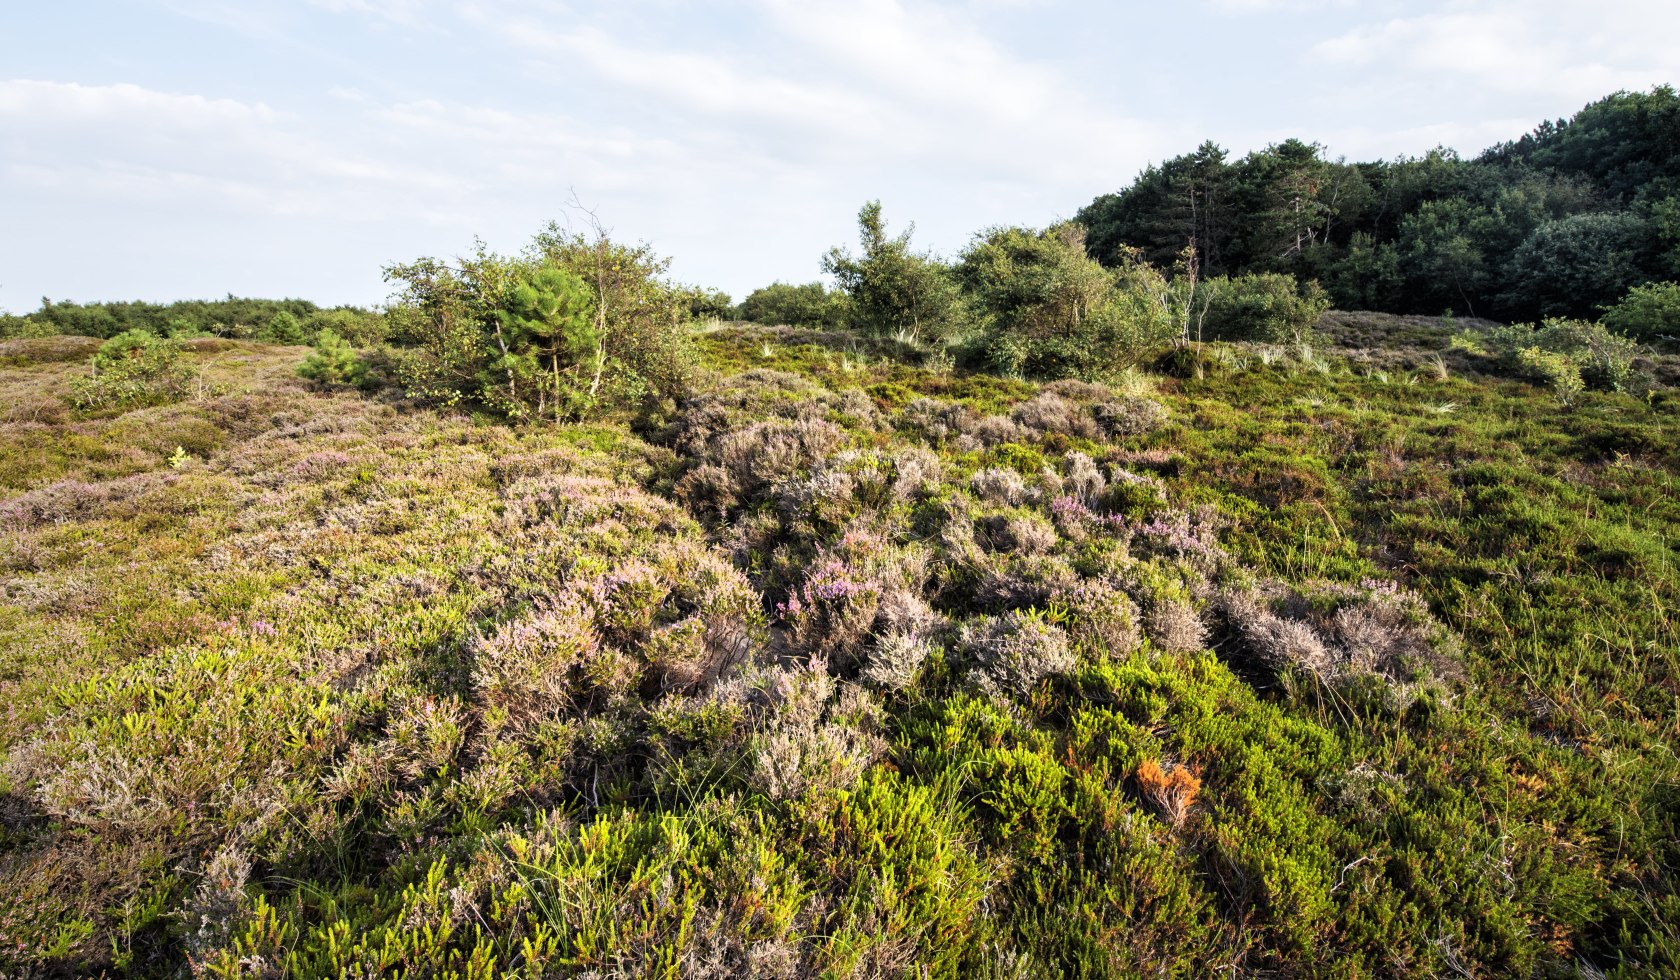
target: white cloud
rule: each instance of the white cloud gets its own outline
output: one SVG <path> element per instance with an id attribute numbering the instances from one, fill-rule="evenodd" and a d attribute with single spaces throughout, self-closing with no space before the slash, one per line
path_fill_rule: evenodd
<path id="1" fill-rule="evenodd" d="M 1640 89 L 1680 75 L 1680 50 L 1669 31 L 1653 28 L 1674 18 L 1670 0 L 1629 0 L 1584 4 L 1570 0 L 1529 0 L 1525 3 L 1469 1 L 1448 4 L 1428 13 L 1365 25 L 1316 44 L 1314 54 L 1330 64 L 1402 76 L 1409 83 L 1438 89 L 1472 83 L 1484 90 L 1529 96 L 1541 94 L 1581 104 L 1620 88 Z"/>

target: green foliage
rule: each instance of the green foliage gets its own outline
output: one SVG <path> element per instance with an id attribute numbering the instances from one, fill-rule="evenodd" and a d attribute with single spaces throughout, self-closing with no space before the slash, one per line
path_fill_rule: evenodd
<path id="1" fill-rule="evenodd" d="M 1633 338 L 1649 341 L 1664 337 L 1680 337 L 1680 282 L 1660 282 L 1636 286 L 1604 313 L 1603 322 L 1610 329 Z"/>
<path id="2" fill-rule="evenodd" d="M 1585 387 L 1621 391 L 1635 386 L 1639 380 L 1634 368 L 1641 347 L 1631 338 L 1611 331 L 1601 324 L 1585 321 L 1550 318 L 1538 326 L 1521 324 L 1498 328 L 1488 334 L 1489 345 L 1512 365 L 1526 371 L 1551 385 L 1567 403 Z"/>
<path id="3" fill-rule="evenodd" d="M 281 311 L 274 316 L 262 330 L 258 332 L 256 339 L 266 342 L 287 345 L 303 344 L 305 340 L 303 326 L 299 319 L 289 311 Z"/>
<path id="4" fill-rule="evenodd" d="M 312 352 L 296 371 L 301 377 L 328 385 L 361 385 L 367 377 L 367 366 L 355 349 L 331 327 L 323 327 L 316 335 Z"/>
<path id="5" fill-rule="evenodd" d="M 324 310 L 309 301 L 297 299 L 272 300 L 231 297 L 221 300 L 193 300 L 162 304 L 142 302 L 118 302 L 81 304 L 43 299 L 40 309 L 10 323 L 0 320 L 0 336 L 26 335 L 6 332 L 26 329 L 36 336 L 59 334 L 109 338 L 128 330 L 141 329 L 163 336 L 188 336 L 196 334 L 249 338 L 267 329 L 277 315 L 286 314 L 305 324 L 305 338 L 313 333 L 308 321 L 320 315 L 332 315 L 342 329 L 343 319 L 352 317 L 366 321 L 377 321 L 379 315 L 350 306 Z M 341 329 L 341 333 L 350 337 L 354 331 Z"/>
<path id="6" fill-rule="evenodd" d="M 691 288 L 688 292 L 688 313 L 691 318 L 697 320 L 721 320 L 734 318 L 736 310 L 731 298 L 726 292 L 716 289 Z"/>
<path id="7" fill-rule="evenodd" d="M 1011 375 L 1041 379 L 1074 378 L 1097 380 L 1112 377 L 1138 364 L 1184 334 L 1190 283 L 1186 280 L 1174 281 L 1140 259 L 1116 271 L 1106 270 L 1085 254 L 1084 232 L 1078 225 L 1064 224 L 1039 232 L 1016 228 L 995 229 L 978 237 L 965 253 L 959 271 L 973 306 L 982 313 L 983 328 L 972 343 L 987 366 Z"/>
<path id="8" fill-rule="evenodd" d="M 301 350 L 235 341 L 190 345 L 215 398 L 75 416 L 59 400 L 98 342 L 56 336 L 0 344 L 0 690 L 0 971 L 9 975 L 562 976 L 1205 976 L 1240 970 L 1271 975 L 1672 976 L 1680 966 L 1674 691 L 1680 672 L 1680 492 L 1673 392 L 1579 391 L 1566 408 L 1549 391 L 1489 375 L 1449 321 L 1364 314 L 1325 317 L 1334 345 L 1304 355 L 1224 340 L 1177 347 L 1211 369 L 1048 384 L 909 366 L 856 337 L 740 326 L 705 331 L 688 351 L 704 378 L 658 426 L 606 412 L 583 423 L 505 425 L 297 381 Z M 486 409 L 508 377 L 496 331 L 513 338 L 519 400 L 546 398 L 557 337 L 594 336 L 559 361 L 568 390 L 586 384 L 601 349 L 611 384 L 616 306 L 654 326 L 682 322 L 686 293 L 639 292 L 627 252 L 554 232 L 528 256 L 407 266 L 396 357 L 445 357 L 428 335 L 460 322 L 462 405 Z M 1075 335 L 1092 339 L 1106 309 L 1173 346 L 1192 321 L 1191 277 L 1133 260 Z M 1559 321 L 1467 336 L 1519 363 L 1531 349 L 1608 388 L 1630 347 L 1600 327 Z M 99 355 L 112 372 L 157 339 L 137 336 Z M 1657 376 L 1673 376 L 1674 356 L 1642 351 Z M 323 330 L 314 355 L 345 350 Z"/>
<path id="9" fill-rule="evenodd" d="M 580 278 L 593 293 L 594 314 L 604 372 L 601 385 L 591 396 L 616 404 L 638 406 L 669 402 L 687 390 L 693 363 L 688 350 L 688 313 L 684 292 L 668 280 L 669 260 L 658 256 L 647 244 L 625 245 L 611 241 L 601 228 L 588 235 L 567 231 L 552 223 L 535 237 L 528 251 L 530 260 L 559 267 Z"/>
<path id="10" fill-rule="evenodd" d="M 525 405 L 537 418 L 551 415 L 557 420 L 586 411 L 599 391 L 601 376 L 606 367 L 604 336 L 594 314 L 594 299 L 589 288 L 576 274 L 552 265 L 523 270 L 497 311 L 496 339 L 503 356 L 495 364 L 507 377 L 509 406 Z"/>
<path id="11" fill-rule="evenodd" d="M 1585 107 L 1569 121 L 1548 122 L 1523 139 L 1495 147 L 1473 160 L 1439 148 L 1418 157 L 1362 164 L 1328 159 L 1319 145 L 1290 139 L 1232 161 L 1213 143 L 1144 170 L 1122 191 L 1100 196 L 1078 212 L 1077 220 L 1091 230 L 1090 255 L 1111 266 L 1123 263 L 1130 247 L 1156 266 L 1168 266 L 1187 244 L 1194 246 L 1208 277 L 1281 272 L 1322 281 L 1340 308 L 1435 315 L 1448 308 L 1507 320 L 1551 315 L 1590 316 L 1637 284 L 1675 276 L 1680 247 L 1680 209 L 1673 192 L 1680 183 L 1680 149 L 1674 141 L 1680 98 L 1666 84 L 1646 93 L 1617 93 Z"/>
<path id="12" fill-rule="evenodd" d="M 142 330 L 129 330 L 106 341 L 91 358 L 92 376 L 74 381 L 70 400 L 82 410 L 123 409 L 171 402 L 185 395 L 191 372 L 181 361 L 180 343 Z"/>
<path id="13" fill-rule="evenodd" d="M 388 339 L 388 328 L 383 314 L 350 307 L 340 307 L 332 309 L 315 311 L 302 319 L 303 334 L 309 338 L 316 338 L 323 330 L 331 330 L 351 345 L 358 348 L 372 347 Z"/>
<path id="14" fill-rule="evenodd" d="M 687 296 L 664 279 L 666 264 L 645 246 L 625 247 L 600 236 L 589 238 L 551 226 L 538 235 L 524 258 L 505 258 L 481 249 L 454 267 L 432 258 L 389 268 L 386 276 L 403 287 L 386 316 L 393 328 L 398 378 L 415 395 L 448 404 L 474 404 L 511 418 L 566 418 L 606 408 L 637 408 L 676 396 L 686 384 L 690 364 L 685 357 Z"/>
<path id="15" fill-rule="evenodd" d="M 841 248 L 832 249 L 823 259 L 823 271 L 834 275 L 838 288 L 848 297 L 848 323 L 866 334 L 899 339 L 908 344 L 936 343 L 953 337 L 963 328 L 965 317 L 958 287 L 948 267 L 929 254 L 911 251 L 910 240 L 913 227 L 897 237 L 888 237 L 879 201 L 868 202 L 860 209 L 858 219 L 861 253 L 856 256 Z"/>
<path id="16" fill-rule="evenodd" d="M 846 295 L 842 292 L 828 290 L 821 282 L 794 285 L 777 282 L 755 290 L 741 302 L 738 312 L 740 320 L 767 325 L 784 325 L 825 329 L 842 327 L 849 322 Z"/>
<path id="17" fill-rule="evenodd" d="M 1203 338 L 1213 340 L 1251 341 L 1275 344 L 1311 345 L 1316 324 L 1329 307 L 1328 297 L 1315 281 L 1298 284 L 1294 277 L 1284 274 L 1269 273 L 1207 279 L 1199 283 L 1193 321 Z"/>
<path id="18" fill-rule="evenodd" d="M 1649 278 L 1645 260 L 1652 250 L 1647 222 L 1630 213 L 1597 213 L 1578 215 L 1543 224 L 1513 253 L 1506 275 L 1507 287 L 1515 297 L 1510 308 L 1531 310 L 1542 315 L 1564 315 L 1582 309 L 1598 310 L 1617 300 L 1631 288 Z"/>

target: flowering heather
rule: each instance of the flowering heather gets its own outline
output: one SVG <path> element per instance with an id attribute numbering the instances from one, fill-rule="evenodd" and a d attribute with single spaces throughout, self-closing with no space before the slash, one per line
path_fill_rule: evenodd
<path id="1" fill-rule="evenodd" d="M 1680 589 L 1670 545 L 1680 524 L 1672 397 L 1584 391 L 1572 407 L 1468 354 L 1409 347 L 1355 360 L 1211 343 L 1114 383 L 1028 381 L 885 359 L 902 348 L 858 334 L 723 326 L 695 334 L 696 384 L 669 403 L 603 404 L 592 423 L 504 424 L 403 400 L 369 350 L 365 389 L 298 381 L 302 349 L 221 340 L 180 353 L 206 385 L 169 404 L 78 410 L 66 400 L 78 361 L 6 341 L 0 358 L 0 976 L 96 976 L 1086 977 L 1225 974 L 1389 976 L 1663 976 L 1680 970 L 1673 843 L 1662 789 L 1680 782 L 1670 715 Z M 1397 325 L 1441 348 L 1448 335 L 1428 317 Z"/>

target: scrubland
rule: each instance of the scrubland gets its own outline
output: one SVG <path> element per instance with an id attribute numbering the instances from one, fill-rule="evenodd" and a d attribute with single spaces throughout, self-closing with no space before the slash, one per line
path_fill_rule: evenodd
<path id="1" fill-rule="evenodd" d="M 1676 394 L 1667 388 L 1559 393 L 1454 336 L 1475 323 L 1330 313 L 1319 349 L 1220 342 L 1095 383 L 1037 383 L 886 358 L 889 344 L 838 333 L 725 324 L 691 338 L 701 375 L 669 410 L 515 424 L 297 377 L 308 349 L 226 339 L 186 339 L 176 400 L 140 408 L 75 402 L 97 340 L 50 336 L 0 342 L 0 973 L 11 976 L 1298 976 L 1649 976 L 1680 970 L 1680 656 Z M 1673 355 L 1643 353 L 1648 377 L 1673 377 Z"/>

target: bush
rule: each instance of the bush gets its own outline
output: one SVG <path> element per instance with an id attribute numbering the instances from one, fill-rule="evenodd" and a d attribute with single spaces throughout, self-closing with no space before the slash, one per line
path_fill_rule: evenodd
<path id="1" fill-rule="evenodd" d="M 1634 365 L 1640 351 L 1639 345 L 1630 338 L 1608 330 L 1601 323 L 1549 317 L 1537 327 L 1530 324 L 1519 324 L 1496 328 L 1488 333 L 1488 344 L 1511 368 L 1551 385 L 1567 403 L 1584 387 L 1621 391 L 1633 386 L 1637 380 Z"/>
<path id="2" fill-rule="evenodd" d="M 360 348 L 370 347 L 388 340 L 389 330 L 383 314 L 351 307 L 341 307 L 313 312 L 302 321 L 305 338 L 316 338 L 324 330 L 331 330 L 353 347 Z"/>
<path id="3" fill-rule="evenodd" d="M 273 316 L 265 328 L 257 334 L 257 339 L 266 342 L 284 345 L 296 345 L 304 343 L 305 339 L 302 325 L 298 318 L 288 311 L 281 311 Z"/>
<path id="4" fill-rule="evenodd" d="M 1603 321 L 1607 327 L 1622 334 L 1643 340 L 1652 340 L 1662 337 L 1680 337 L 1680 282 L 1654 282 L 1635 287 L 1618 302 L 1605 311 Z"/>
<path id="5" fill-rule="evenodd" d="M 1077 304 L 1059 301 L 1012 318 L 992 318 L 979 343 L 981 358 L 992 370 L 1027 378 L 1104 380 L 1124 373 L 1183 336 L 1185 283 L 1172 281 L 1157 268 L 1134 261 L 1115 272 L 1107 287 L 1098 295 L 1084 295 L 1077 305 L 1080 315 L 1049 316 L 1050 311 L 1060 306 L 1071 308 Z M 1054 329 L 1034 332 L 1006 327 L 1012 321 L 1020 324 L 1053 325 Z"/>
<path id="6" fill-rule="evenodd" d="M 316 338 L 313 351 L 298 369 L 298 374 L 307 379 L 330 385 L 360 385 L 366 378 L 367 366 L 351 345 L 330 328 L 323 328 Z"/>
<path id="7" fill-rule="evenodd" d="M 910 230 L 896 237 L 888 237 L 879 201 L 871 201 L 859 209 L 858 222 L 862 252 L 857 256 L 837 247 L 824 256 L 823 271 L 831 273 L 849 301 L 849 323 L 855 328 L 873 335 L 899 339 L 911 345 L 944 340 L 956 334 L 966 319 L 957 283 L 944 264 L 929 254 L 910 250 Z"/>
<path id="8" fill-rule="evenodd" d="M 139 330 L 131 330 L 120 334 L 105 342 L 92 357 L 93 376 L 72 383 L 72 402 L 79 409 L 130 408 L 167 403 L 183 397 L 191 372 L 179 362 L 182 349 L 179 342 Z"/>
<path id="9" fill-rule="evenodd" d="M 1076 661 L 1066 633 L 1037 612 L 1016 610 L 1001 616 L 983 618 L 967 625 L 961 631 L 961 646 L 975 661 L 974 681 L 983 689 L 1019 696 L 1029 695 L 1048 675 L 1070 672 Z"/>
<path id="10" fill-rule="evenodd" d="M 1192 323 L 1199 323 L 1203 339 L 1288 344 L 1311 343 L 1315 323 L 1330 308 L 1327 295 L 1314 280 L 1299 285 L 1293 275 L 1264 273 L 1208 279 L 1200 284 Z"/>
<path id="11" fill-rule="evenodd" d="M 776 282 L 751 292 L 741 303 L 738 312 L 740 320 L 769 325 L 784 325 L 817 328 L 838 328 L 846 324 L 848 310 L 845 293 L 829 291 L 820 281 L 797 285 Z"/>
<path id="12" fill-rule="evenodd" d="M 549 225 L 521 258 L 505 258 L 482 249 L 454 266 L 429 258 L 387 269 L 386 278 L 402 283 L 402 291 L 387 314 L 399 350 L 395 370 L 411 395 L 450 405 L 468 403 L 514 419 L 580 417 L 606 408 L 639 409 L 676 398 L 686 389 L 692 361 L 687 352 L 688 296 L 665 278 L 668 264 L 644 245 L 623 246 L 599 234 L 590 237 Z"/>

